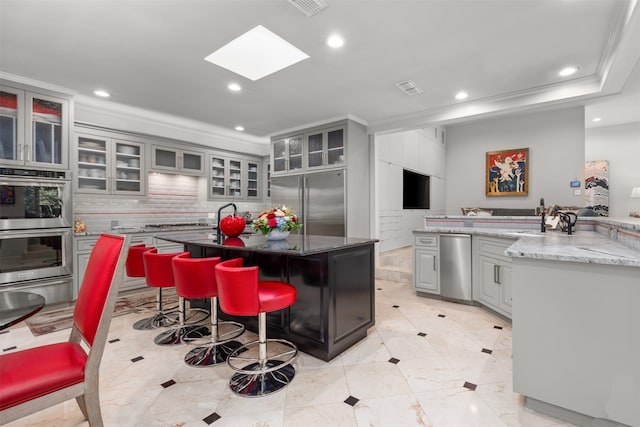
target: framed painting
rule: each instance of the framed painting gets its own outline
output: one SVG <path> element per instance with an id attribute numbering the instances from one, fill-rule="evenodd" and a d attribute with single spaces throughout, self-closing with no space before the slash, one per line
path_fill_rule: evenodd
<path id="1" fill-rule="evenodd" d="M 529 152 L 528 148 L 515 149 L 496 151 L 486 153 L 486 164 L 485 168 L 486 176 L 485 180 L 486 192 L 486 196 L 524 196 L 528 195 Z"/>

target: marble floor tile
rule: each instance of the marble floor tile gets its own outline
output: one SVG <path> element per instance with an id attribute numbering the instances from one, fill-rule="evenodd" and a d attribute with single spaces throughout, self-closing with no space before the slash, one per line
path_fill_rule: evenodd
<path id="1" fill-rule="evenodd" d="M 264 398 L 244 398 L 234 395 L 228 386 L 232 371 L 226 364 L 213 367 L 197 368 L 187 366 L 183 359 L 190 346 L 156 346 L 152 340 L 161 330 L 137 331 L 131 327 L 135 321 L 149 316 L 148 311 L 113 317 L 100 371 L 101 406 L 105 427 L 189 427 L 193 426 L 272 427 L 410 427 L 571 427 L 565 422 L 524 408 L 522 396 L 512 391 L 512 330 L 509 322 L 484 309 L 416 295 L 411 284 L 382 280 L 376 280 L 376 324 L 367 332 L 367 337 L 328 363 L 301 352 L 294 362 L 296 375 L 289 387 Z M 6 427 L 89 427 L 75 401 L 71 400 L 11 423 Z M 36 337 L 22 324 L 0 333 L 0 351 L 6 353 L 30 347 L 67 340 L 69 329 Z M 257 335 L 248 331 L 237 340 L 244 343 L 255 340 Z M 465 383 L 476 385 L 475 390 L 464 387 Z"/>

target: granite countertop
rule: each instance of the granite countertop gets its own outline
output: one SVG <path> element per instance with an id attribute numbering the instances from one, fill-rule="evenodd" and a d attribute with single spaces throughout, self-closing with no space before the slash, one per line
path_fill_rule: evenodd
<path id="1" fill-rule="evenodd" d="M 203 231 L 213 231 L 217 229 L 216 225 L 210 224 L 204 225 L 174 225 L 166 227 L 120 227 L 113 230 L 91 231 L 87 231 L 79 233 L 74 233 L 75 236 L 97 236 L 102 233 L 123 234 L 159 233 L 169 232 L 198 230 Z"/>
<path id="2" fill-rule="evenodd" d="M 518 240 L 506 250 L 505 254 L 512 257 L 590 263 L 640 267 L 640 251 L 625 246 L 599 233 L 591 231 L 581 231 L 573 235 L 569 235 L 565 233 L 551 232 L 526 235 Z"/>
<path id="3" fill-rule="evenodd" d="M 506 229 L 482 227 L 450 227 L 438 226 L 415 230 L 413 234 L 430 233 L 455 233 L 515 239 L 514 243 L 505 251 L 506 255 L 516 258 L 529 258 L 534 259 L 564 261 L 640 267 L 640 251 L 626 246 L 611 239 L 600 233 L 593 231 L 578 231 L 574 234 L 570 235 L 560 231 L 548 231 L 542 234 L 539 230 L 523 229 Z"/>
<path id="4" fill-rule="evenodd" d="M 270 241 L 260 234 L 251 234 L 236 238 L 226 238 L 221 245 L 215 242 L 215 233 L 202 232 L 185 232 L 163 233 L 155 237 L 177 243 L 198 245 L 210 247 L 222 247 L 233 250 L 247 250 L 266 253 L 279 253 L 297 255 L 309 255 L 359 246 L 369 245 L 378 241 L 377 239 L 350 238 L 333 236 L 305 236 L 295 233 L 290 235 L 284 240 Z"/>

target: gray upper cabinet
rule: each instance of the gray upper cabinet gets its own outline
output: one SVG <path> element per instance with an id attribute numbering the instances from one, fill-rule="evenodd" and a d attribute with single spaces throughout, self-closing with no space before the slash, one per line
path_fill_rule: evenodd
<path id="1" fill-rule="evenodd" d="M 152 147 L 151 166 L 150 170 L 157 172 L 182 174 L 198 176 L 205 176 L 205 153 L 200 151 L 165 146 L 153 145 Z"/>
<path id="2" fill-rule="evenodd" d="M 323 169 L 342 167 L 346 166 L 345 155 L 345 143 L 347 139 L 347 124 L 335 123 L 327 126 L 309 129 L 297 134 L 281 136 L 272 138 L 272 156 L 271 161 L 273 176 Z"/>
<path id="3" fill-rule="evenodd" d="M 230 156 L 226 154 L 213 152 L 209 157 L 209 185 L 208 200 L 225 199 L 232 199 L 250 201 L 254 200 L 257 201 L 262 197 L 262 187 L 263 183 L 262 172 L 262 160 L 238 156 Z"/>
<path id="4" fill-rule="evenodd" d="M 144 150 L 145 145 L 141 143 L 128 141 L 90 134 L 77 133 L 76 154 L 76 184 L 75 188 L 78 193 L 112 194 L 127 195 L 145 195 L 146 181 Z"/>
<path id="5" fill-rule="evenodd" d="M 66 98 L 24 90 L 16 87 L 0 85 L 0 132 L 0 163 L 8 165 L 13 165 L 52 169 L 67 169 L 69 164 L 68 160 L 69 150 L 69 138 L 71 118 L 70 108 L 71 100 Z"/>
<path id="6" fill-rule="evenodd" d="M 345 165 L 345 153 L 344 146 L 346 130 L 345 126 L 332 127 L 305 134 L 306 144 L 306 162 L 305 167 L 310 170 L 314 169 L 341 166 Z"/>
<path id="7" fill-rule="evenodd" d="M 272 141 L 272 161 L 273 169 L 272 173 L 275 175 L 279 174 L 301 172 L 303 168 L 303 148 L 304 136 L 300 134 L 283 137 Z"/>

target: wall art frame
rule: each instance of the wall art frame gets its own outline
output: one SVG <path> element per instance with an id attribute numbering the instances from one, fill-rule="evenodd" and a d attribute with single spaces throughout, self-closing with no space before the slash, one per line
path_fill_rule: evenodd
<path id="1" fill-rule="evenodd" d="M 499 196 L 528 196 L 529 172 L 530 165 L 528 148 L 518 148 L 505 150 L 486 152 L 485 175 L 485 194 L 490 197 Z"/>

